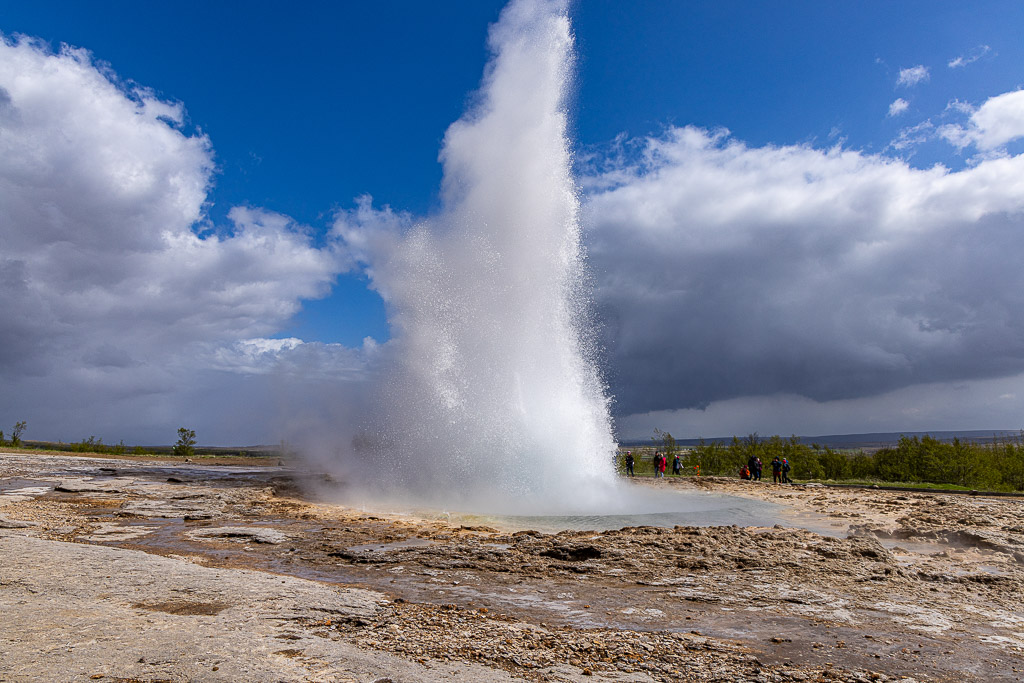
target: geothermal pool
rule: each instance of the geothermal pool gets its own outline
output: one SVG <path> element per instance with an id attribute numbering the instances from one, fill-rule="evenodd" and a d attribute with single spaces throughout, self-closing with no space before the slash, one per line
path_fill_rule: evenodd
<path id="1" fill-rule="evenodd" d="M 381 504 L 363 501 L 353 505 L 363 510 L 440 520 L 467 526 L 490 526 L 505 531 L 535 530 L 546 533 L 555 533 L 565 530 L 583 530 L 603 531 L 634 526 L 672 527 L 677 526 L 713 526 L 772 527 L 776 525 L 806 529 L 823 535 L 836 536 L 844 535 L 829 518 L 804 512 L 798 514 L 789 506 L 738 496 L 693 490 L 673 490 L 661 491 L 648 487 L 623 487 L 623 498 L 609 502 L 607 510 L 598 509 L 559 514 L 493 514 L 431 508 Z"/>

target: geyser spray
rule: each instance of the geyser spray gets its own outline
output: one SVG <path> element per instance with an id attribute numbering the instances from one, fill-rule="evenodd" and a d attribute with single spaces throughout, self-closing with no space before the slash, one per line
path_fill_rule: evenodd
<path id="1" fill-rule="evenodd" d="M 588 286 L 580 240 L 579 203 L 571 169 L 565 101 L 572 74 L 573 40 L 564 2 L 518 0 L 507 7 L 489 34 L 492 55 L 473 106 L 447 131 L 440 156 L 444 170 L 441 213 L 382 238 L 359 237 L 368 250 L 368 274 L 386 302 L 393 336 L 373 422 L 358 446 L 364 478 L 434 505 L 491 512 L 557 513 L 593 509 L 612 489 L 614 444 L 607 397 L 588 338 Z"/>

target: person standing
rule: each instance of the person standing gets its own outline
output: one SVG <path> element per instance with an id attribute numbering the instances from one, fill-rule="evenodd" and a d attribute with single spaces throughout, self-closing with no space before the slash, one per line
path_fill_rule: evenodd
<path id="1" fill-rule="evenodd" d="M 661 452 L 656 452 L 655 457 L 655 478 L 663 478 L 666 466 L 666 457 Z"/>
<path id="2" fill-rule="evenodd" d="M 627 451 L 625 459 L 626 468 L 628 476 L 632 477 L 636 475 L 634 475 L 634 465 L 635 461 L 631 451 Z"/>
<path id="3" fill-rule="evenodd" d="M 780 483 L 781 481 L 782 463 L 777 455 L 771 463 L 773 475 L 773 483 Z"/>
<path id="4" fill-rule="evenodd" d="M 761 481 L 762 477 L 762 473 L 763 465 L 761 460 L 758 456 L 756 459 L 754 474 L 754 479 L 757 481 Z"/>
<path id="5" fill-rule="evenodd" d="M 675 454 L 672 465 L 672 475 L 681 475 L 682 469 L 682 465 L 681 460 L 679 454 Z"/>
<path id="6" fill-rule="evenodd" d="M 781 472 L 782 470 L 782 483 L 793 483 L 789 476 L 789 473 L 791 468 L 788 460 L 784 458 L 782 461 Z"/>

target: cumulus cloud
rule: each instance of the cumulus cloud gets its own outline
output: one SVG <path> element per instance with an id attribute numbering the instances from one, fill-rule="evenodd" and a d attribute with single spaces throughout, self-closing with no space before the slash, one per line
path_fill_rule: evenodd
<path id="1" fill-rule="evenodd" d="M 977 61 L 989 53 L 991 49 L 988 45 L 980 45 L 963 55 L 957 56 L 949 61 L 947 65 L 950 69 L 962 68 Z"/>
<path id="2" fill-rule="evenodd" d="M 959 148 L 963 148 L 973 144 L 981 151 L 990 151 L 999 148 L 1014 140 L 1024 137 L 1024 89 L 998 95 L 989 99 L 977 109 L 970 112 L 969 121 L 964 125 L 950 124 L 939 128 L 939 134 L 951 144 Z M 957 103 L 959 110 L 964 111 L 963 103 Z"/>
<path id="3" fill-rule="evenodd" d="M 904 113 L 908 110 L 909 106 L 908 102 L 902 98 L 898 98 L 890 104 L 888 111 L 888 117 L 894 117 Z"/>
<path id="4" fill-rule="evenodd" d="M 928 67 L 921 65 L 902 69 L 899 72 L 897 80 L 897 86 L 911 87 L 928 80 L 930 76 Z"/>
<path id="5" fill-rule="evenodd" d="M 1017 265 L 1024 256 L 1019 234 L 1024 225 L 1024 155 L 989 159 L 956 173 L 939 166 L 921 171 L 895 159 L 840 148 L 816 149 L 808 146 L 750 147 L 726 134 L 688 127 L 672 129 L 663 137 L 621 143 L 606 167 L 590 170 L 585 179 L 589 194 L 585 209 L 590 257 L 598 284 L 597 299 L 603 318 L 619 416 L 688 408 L 746 397 L 792 395 L 825 402 L 871 396 L 925 383 L 1003 377 L 1024 372 L 1024 323 L 1018 314 L 1024 304 L 1024 275 Z"/>
<path id="6" fill-rule="evenodd" d="M 348 262 L 336 243 L 317 249 L 306 229 L 284 216 L 256 208 L 234 208 L 229 225 L 202 236 L 197 232 L 214 169 L 210 139 L 183 131 L 184 109 L 180 103 L 162 101 L 145 88 L 118 82 L 109 69 L 96 66 L 87 51 L 65 47 L 56 54 L 28 39 L 0 39 L 0 216 L 0 306 L 6 321 L 0 328 L 0 374 L 6 387 L 0 414 L 29 421 L 35 434 L 123 433 L 126 428 L 172 428 L 177 420 L 201 420 L 204 404 L 189 393 L 204 384 L 203 373 L 251 374 L 255 361 L 271 361 L 311 350 L 289 340 L 266 340 L 301 307 L 301 300 L 324 296 Z M 358 366 L 362 359 L 334 357 L 331 361 Z"/>

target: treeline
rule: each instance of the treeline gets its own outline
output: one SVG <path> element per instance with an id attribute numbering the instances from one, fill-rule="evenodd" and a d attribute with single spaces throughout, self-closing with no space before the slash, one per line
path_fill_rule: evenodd
<path id="1" fill-rule="evenodd" d="M 902 437 L 894 447 L 880 449 L 873 453 L 841 451 L 815 444 L 804 444 L 795 436 L 785 439 L 779 436 L 764 438 L 752 434 L 742 439 L 734 436 L 730 443 L 700 441 L 699 445 L 687 450 L 681 449 L 669 433 L 655 431 L 654 446 L 633 449 L 638 474 L 653 471 L 652 461 L 655 450 L 666 453 L 670 463 L 677 452 L 681 457 L 684 473 L 735 476 L 752 456 L 761 458 L 767 480 L 771 475 L 770 463 L 775 457 L 788 460 L 792 468 L 790 475 L 793 480 L 871 481 L 891 483 L 923 483 L 958 486 L 973 489 L 1015 491 L 1024 490 L 1024 434 L 983 444 L 960 441 L 944 442 L 929 436 Z M 619 461 L 623 464 L 625 451 L 621 451 Z"/>
<path id="2" fill-rule="evenodd" d="M 74 453 L 87 453 L 117 455 L 154 456 L 164 457 L 169 456 L 187 457 L 192 456 L 246 457 L 280 457 L 283 451 L 277 447 L 236 448 L 232 447 L 196 447 L 194 442 L 180 442 L 172 446 L 128 446 L 122 441 L 116 444 L 105 444 L 102 439 L 91 436 L 78 442 L 22 441 L 22 447 L 33 449 Z"/>
<path id="3" fill-rule="evenodd" d="M 200 447 L 196 446 L 196 431 L 184 427 L 178 428 L 178 441 L 172 446 L 126 446 L 123 440 L 116 444 L 105 444 L 102 438 L 91 436 L 78 442 L 58 442 L 27 440 L 22 438 L 27 426 L 25 420 L 14 424 L 7 439 L 0 429 L 0 447 L 8 447 L 32 450 L 113 455 L 154 456 L 175 456 L 180 457 L 203 456 L 217 456 L 282 458 L 293 455 L 284 442 L 277 446 L 256 446 L 247 448 L 221 447 L 214 446 Z"/>
<path id="4" fill-rule="evenodd" d="M 78 442 L 56 442 L 29 440 L 4 440 L 0 431 L 0 446 L 9 446 L 23 449 L 75 453 L 84 453 L 118 455 L 156 455 L 160 448 L 144 448 L 139 446 L 127 447 L 123 441 L 116 444 L 105 444 L 102 439 L 91 436 Z M 170 451 L 169 447 L 162 450 Z"/>
<path id="5" fill-rule="evenodd" d="M 74 452 L 120 455 L 130 452 L 135 455 L 146 455 L 152 453 L 136 445 L 129 451 L 128 447 L 124 444 L 123 440 L 117 444 L 104 444 L 102 438 L 97 439 L 94 435 L 87 438 L 84 438 L 79 442 L 51 444 L 48 446 L 54 450 Z"/>

